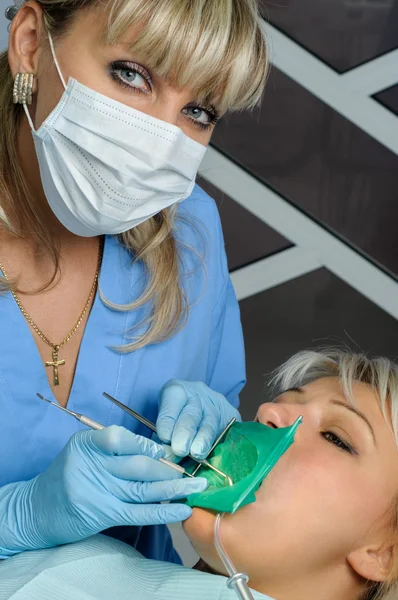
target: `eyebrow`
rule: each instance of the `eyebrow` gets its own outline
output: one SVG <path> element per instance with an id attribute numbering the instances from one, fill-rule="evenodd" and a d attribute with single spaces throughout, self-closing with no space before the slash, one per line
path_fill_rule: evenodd
<path id="1" fill-rule="evenodd" d="M 348 410 L 356 415 L 363 420 L 368 427 L 370 431 L 375 445 L 377 446 L 376 438 L 373 427 L 367 417 L 359 410 L 353 406 L 348 404 L 341 400 L 335 399 L 331 399 L 329 403 L 335 406 L 339 406 L 344 408 Z M 286 391 L 295 391 L 301 394 L 305 393 L 303 389 L 299 387 L 294 387 L 296 388 L 291 388 Z"/>
<path id="2" fill-rule="evenodd" d="M 368 427 L 370 431 L 375 445 L 377 445 L 374 430 L 370 422 L 366 416 L 363 413 L 353 406 L 349 405 L 346 403 L 340 400 L 336 399 L 332 399 L 331 401 L 330 399 L 330 404 L 343 407 L 355 414 L 359 417 L 365 422 Z"/>

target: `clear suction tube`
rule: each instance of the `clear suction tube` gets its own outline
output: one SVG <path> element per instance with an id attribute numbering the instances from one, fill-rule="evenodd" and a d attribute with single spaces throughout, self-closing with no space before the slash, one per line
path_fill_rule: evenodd
<path id="1" fill-rule="evenodd" d="M 254 600 L 253 596 L 247 584 L 249 578 L 247 574 L 238 572 L 227 553 L 221 541 L 220 528 L 221 521 L 223 514 L 219 513 L 216 518 L 214 529 L 214 542 L 215 548 L 222 562 L 230 577 L 227 581 L 227 587 L 235 590 L 237 597 L 241 600 Z"/>

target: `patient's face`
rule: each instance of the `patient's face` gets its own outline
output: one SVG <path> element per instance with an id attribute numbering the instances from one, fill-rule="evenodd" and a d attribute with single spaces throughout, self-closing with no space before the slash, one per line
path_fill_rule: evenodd
<path id="1" fill-rule="evenodd" d="M 225 515 L 221 524 L 222 540 L 236 567 L 249 574 L 252 587 L 272 595 L 273 584 L 282 578 L 310 577 L 331 565 L 345 564 L 349 554 L 366 542 L 377 531 L 384 531 L 389 521 L 391 507 L 398 488 L 398 454 L 394 438 L 382 414 L 377 398 L 368 386 L 357 382 L 353 387 L 355 406 L 363 416 L 352 411 L 352 405 L 346 400 L 337 378 L 324 378 L 296 390 L 288 391 L 269 403 L 260 406 L 255 420 L 272 427 L 290 426 L 301 414 L 304 418 L 297 432 L 294 443 L 282 457 L 264 481 L 256 495 L 256 502 L 243 507 L 233 515 Z M 213 546 L 214 513 L 195 507 L 192 517 L 185 522 L 184 529 L 199 554 L 213 569 L 224 572 Z"/>

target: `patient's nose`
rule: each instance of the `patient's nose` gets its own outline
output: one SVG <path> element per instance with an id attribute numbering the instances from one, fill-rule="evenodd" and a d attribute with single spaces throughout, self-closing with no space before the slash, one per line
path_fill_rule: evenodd
<path id="1" fill-rule="evenodd" d="M 256 418 L 256 421 L 273 428 L 287 427 L 292 425 L 302 413 L 301 406 L 278 404 L 268 402 L 261 405 L 258 410 Z"/>

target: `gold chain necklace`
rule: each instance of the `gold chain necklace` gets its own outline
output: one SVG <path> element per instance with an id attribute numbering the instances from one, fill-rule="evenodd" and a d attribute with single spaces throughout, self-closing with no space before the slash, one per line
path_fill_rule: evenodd
<path id="1" fill-rule="evenodd" d="M 51 361 L 45 361 L 45 367 L 53 367 L 53 386 L 59 386 L 59 380 L 58 367 L 65 365 L 66 361 L 63 359 L 58 361 L 58 350 L 68 342 L 79 327 L 89 307 L 97 286 L 102 260 L 104 240 L 101 240 L 100 245 L 97 268 L 95 275 L 94 281 L 84 308 L 72 329 L 69 333 L 59 344 L 55 344 L 49 340 L 33 320 L 24 307 L 15 291 L 11 288 L 10 290 L 22 314 L 32 328 L 43 341 L 53 349 Z M 5 270 L 3 265 L 0 260 L 0 268 L 6 281 L 10 280 Z"/>

